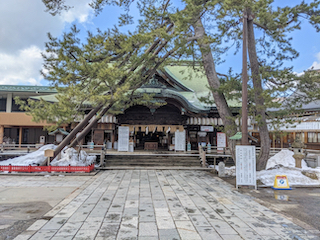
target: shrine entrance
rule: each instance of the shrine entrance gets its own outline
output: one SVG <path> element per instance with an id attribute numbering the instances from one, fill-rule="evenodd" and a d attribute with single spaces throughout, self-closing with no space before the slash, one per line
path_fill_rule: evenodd
<path id="1" fill-rule="evenodd" d="M 187 118 L 188 117 L 181 113 L 181 111 L 178 107 L 171 103 L 167 103 L 167 104 L 155 109 L 156 108 L 149 108 L 145 106 L 137 105 L 129 108 L 122 114 L 117 116 L 120 126 L 129 126 L 130 137 L 130 141 L 134 143 L 134 148 L 137 150 L 157 150 L 161 151 L 170 150 L 174 150 L 174 135 L 175 131 L 183 131 Z"/>
<path id="2" fill-rule="evenodd" d="M 135 147 L 136 150 L 167 150 L 168 148 L 166 134 L 162 132 L 154 132 L 146 134 L 145 132 L 137 132 L 134 137 Z"/>

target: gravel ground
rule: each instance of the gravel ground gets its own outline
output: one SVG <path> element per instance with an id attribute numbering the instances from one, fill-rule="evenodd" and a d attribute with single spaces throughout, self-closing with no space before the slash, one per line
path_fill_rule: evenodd
<path id="1" fill-rule="evenodd" d="M 7 175 L 0 175 L 0 240 L 10 240 L 14 238 L 25 230 L 49 211 L 56 205 L 91 178 L 90 176 L 70 176 L 66 178 L 62 175 L 58 176 L 34 176 L 30 174 L 29 176 Z"/>
<path id="2" fill-rule="evenodd" d="M 13 239 L 19 234 L 32 225 L 35 221 L 43 216 L 47 212 L 52 208 L 48 203 L 44 202 L 27 202 L 23 203 L 19 203 L 7 204 L 0 204 L 0 227 L 1 225 L 0 234 L 0 240 L 6 240 Z"/>

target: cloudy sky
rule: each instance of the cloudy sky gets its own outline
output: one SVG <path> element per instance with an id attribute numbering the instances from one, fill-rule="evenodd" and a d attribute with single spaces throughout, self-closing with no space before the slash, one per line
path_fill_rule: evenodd
<path id="1" fill-rule="evenodd" d="M 13 85 L 17 84 L 26 85 L 46 85 L 46 81 L 43 80 L 40 72 L 42 65 L 42 60 L 41 53 L 44 49 L 45 42 L 47 41 L 47 33 L 50 32 L 54 36 L 59 36 L 67 28 L 69 28 L 71 23 L 77 23 L 85 25 L 93 25 L 91 20 L 93 16 L 91 8 L 88 5 L 89 0 L 67 0 L 71 3 L 77 3 L 75 7 L 69 11 L 62 14 L 63 15 L 53 17 L 49 13 L 45 12 L 45 7 L 41 0 L 12 0 L 8 1 L 0 1 L 0 84 L 8 84 Z"/>
<path id="2" fill-rule="evenodd" d="M 47 40 L 47 32 L 49 32 L 54 36 L 60 36 L 64 31 L 69 29 L 72 23 L 76 23 L 82 30 L 93 30 L 98 27 L 102 29 L 112 26 L 115 22 L 116 17 L 114 15 L 117 9 L 107 7 L 99 17 L 95 16 L 92 10 L 88 5 L 89 0 L 67 0 L 67 2 L 76 7 L 60 15 L 52 16 L 46 12 L 43 4 L 41 0 L 4 0 L 0 2 L 0 84 L 21 85 L 48 85 L 47 81 L 43 79 L 40 73 L 42 65 L 42 60 L 41 53 L 44 49 L 44 45 Z M 296 32 L 293 36 L 294 40 L 293 45 L 300 53 L 300 57 L 292 63 L 296 72 L 301 72 L 313 66 L 317 69 L 320 69 L 320 33 L 316 33 L 313 29 L 306 24 L 304 30 Z M 237 68 L 235 62 L 242 62 L 237 60 L 230 55 L 225 57 L 231 61 L 217 67 L 218 71 L 223 72 L 227 70 L 230 66 Z"/>

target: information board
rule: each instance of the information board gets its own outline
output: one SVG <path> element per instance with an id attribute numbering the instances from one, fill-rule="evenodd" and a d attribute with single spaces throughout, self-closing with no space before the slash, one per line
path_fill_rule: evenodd
<path id="1" fill-rule="evenodd" d="M 123 126 L 119 126 L 118 129 L 118 151 L 129 151 L 129 127 Z"/>
<path id="2" fill-rule="evenodd" d="M 220 152 L 224 152 L 223 151 L 226 146 L 226 134 L 222 132 L 217 132 L 217 152 L 222 153 Z"/>
<path id="3" fill-rule="evenodd" d="M 175 151 L 185 151 L 186 149 L 186 133 L 185 131 L 179 132 L 181 131 L 176 131 L 175 134 Z"/>
<path id="4" fill-rule="evenodd" d="M 214 130 L 213 126 L 200 126 L 200 131 L 207 132 L 213 132 Z"/>
<path id="5" fill-rule="evenodd" d="M 252 185 L 256 187 L 256 161 L 255 146 L 243 146 L 240 145 L 236 146 L 236 187 L 238 188 L 239 185 Z"/>

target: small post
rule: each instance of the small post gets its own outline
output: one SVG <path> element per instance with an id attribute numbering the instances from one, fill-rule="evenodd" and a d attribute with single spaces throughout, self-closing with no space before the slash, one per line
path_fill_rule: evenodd
<path id="1" fill-rule="evenodd" d="M 225 177 L 225 164 L 222 160 L 221 163 L 220 161 L 218 165 L 219 167 L 219 171 L 218 176 L 221 177 Z"/>
<path id="2" fill-rule="evenodd" d="M 100 165 L 102 168 L 105 164 L 105 149 L 103 146 L 101 151 L 100 158 Z"/>
<path id="3" fill-rule="evenodd" d="M 206 152 L 207 151 L 203 150 L 201 155 L 203 156 L 201 156 L 202 160 L 202 167 L 206 167 Z"/>

